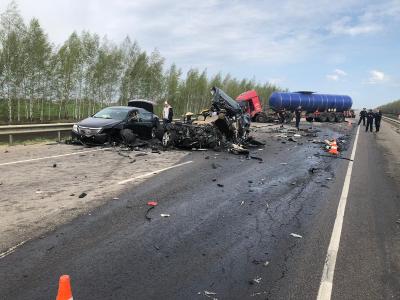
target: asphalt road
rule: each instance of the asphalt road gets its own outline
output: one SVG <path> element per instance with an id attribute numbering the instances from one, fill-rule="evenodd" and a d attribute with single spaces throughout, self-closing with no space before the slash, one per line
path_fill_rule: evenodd
<path id="1" fill-rule="evenodd" d="M 63 273 L 71 276 L 74 299 L 201 299 L 205 298 L 226 299 L 316 299 L 323 268 L 348 164 L 347 160 L 313 156 L 320 146 L 304 140 L 300 144 L 289 142 L 283 143 L 275 138 L 268 141 L 264 150 L 254 150 L 253 156 L 263 158 L 262 162 L 225 153 L 193 152 L 178 162 L 194 161 L 179 168 L 168 170 L 124 191 L 117 201 L 111 201 L 36 239 L 29 241 L 11 254 L 0 259 L 0 299 L 54 299 L 57 292 L 58 277 Z M 400 224 L 395 222 L 400 219 L 400 195 L 398 155 L 399 135 L 384 123 L 380 135 L 360 132 L 334 277 L 332 299 L 400 299 Z M 319 138 L 330 137 L 344 129 L 324 124 Z M 145 218 L 148 201 L 157 201 L 159 205 L 150 211 L 151 222 Z M 341 155 L 349 158 L 352 147 Z M 352 130 L 352 138 L 347 144 L 352 144 L 355 130 Z M 290 233 L 299 234 L 302 238 L 294 237 Z M 167 213 L 171 217 L 160 217 Z"/>

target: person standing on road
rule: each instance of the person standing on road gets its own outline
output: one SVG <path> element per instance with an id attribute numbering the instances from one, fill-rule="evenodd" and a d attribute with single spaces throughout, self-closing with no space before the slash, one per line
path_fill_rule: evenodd
<path id="1" fill-rule="evenodd" d="M 367 113 L 366 108 L 362 108 L 364 109 L 360 112 L 359 116 L 360 114 L 360 118 L 358 124 L 359 126 L 362 120 L 363 123 L 363 126 L 365 126 L 365 119 L 367 115 Z"/>
<path id="2" fill-rule="evenodd" d="M 374 114 L 372 110 L 373 109 L 369 109 L 369 110 L 366 115 L 367 121 L 366 130 L 365 130 L 367 133 L 369 127 L 370 131 L 371 133 L 373 130 L 373 128 Z"/>
<path id="3" fill-rule="evenodd" d="M 297 106 L 299 107 L 295 110 L 296 126 L 297 130 L 299 130 L 299 125 L 301 117 L 302 108 L 301 106 Z"/>
<path id="4" fill-rule="evenodd" d="M 171 123 L 173 118 L 173 111 L 172 106 L 169 105 L 167 101 L 165 101 L 163 111 L 163 120 L 164 124 Z"/>
<path id="5" fill-rule="evenodd" d="M 376 132 L 379 132 L 380 128 L 380 125 L 382 117 L 382 112 L 378 109 L 374 116 L 375 118 L 375 124 Z"/>

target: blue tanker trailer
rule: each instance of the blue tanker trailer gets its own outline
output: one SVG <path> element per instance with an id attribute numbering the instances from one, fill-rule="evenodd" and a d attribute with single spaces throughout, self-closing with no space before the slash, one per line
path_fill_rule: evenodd
<path id="1" fill-rule="evenodd" d="M 310 92 L 304 92 L 294 92 L 290 93 L 286 92 L 273 92 L 269 99 L 269 106 L 275 111 L 282 111 L 293 112 L 297 107 L 301 106 L 303 111 L 305 112 L 307 121 L 313 121 L 313 120 L 321 122 L 341 122 L 345 120 L 345 117 L 353 117 L 353 113 L 349 111 L 352 106 L 352 100 L 349 96 L 345 95 L 321 94 Z"/>

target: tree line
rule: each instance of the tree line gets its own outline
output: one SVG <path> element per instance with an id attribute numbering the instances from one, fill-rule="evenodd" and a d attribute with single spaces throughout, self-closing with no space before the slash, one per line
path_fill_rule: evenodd
<path id="1" fill-rule="evenodd" d="M 379 108 L 382 112 L 382 113 L 390 115 L 396 115 L 396 116 L 400 115 L 400 100 L 396 100 L 398 101 L 394 101 L 381 106 Z"/>
<path id="2" fill-rule="evenodd" d="M 224 76 L 219 73 L 209 77 L 206 70 L 190 69 L 186 74 L 182 74 L 182 70 L 174 64 L 168 67 L 165 66 L 165 60 L 157 49 L 150 53 L 141 49 L 136 41 L 132 42 L 128 36 L 120 45 L 105 38 L 101 38 L 96 34 L 85 31 L 81 33 L 73 32 L 62 45 L 56 46 L 50 42 L 38 19 L 34 18 L 26 24 L 20 14 L 16 2 L 12 1 L 0 16 L 0 122 L 7 124 L 72 120 L 77 120 L 91 115 L 104 106 L 115 105 L 126 105 L 130 99 L 150 99 L 158 103 L 157 112 L 161 110 L 163 101 L 167 101 L 174 107 L 175 115 L 180 115 L 187 111 L 198 112 L 210 106 L 210 88 L 217 85 L 233 98 L 247 90 L 256 89 L 265 106 L 271 93 L 280 88 L 267 82 L 262 84 L 253 79 L 237 79 L 228 74 Z"/>

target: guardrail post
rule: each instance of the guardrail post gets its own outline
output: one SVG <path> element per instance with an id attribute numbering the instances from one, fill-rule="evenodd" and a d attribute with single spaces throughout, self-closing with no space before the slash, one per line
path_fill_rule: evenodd
<path id="1" fill-rule="evenodd" d="M 13 138 L 12 134 L 9 134 L 9 145 L 12 145 L 13 143 Z"/>
<path id="2" fill-rule="evenodd" d="M 61 131 L 56 132 L 58 133 L 58 142 L 62 141 L 61 140 Z"/>

